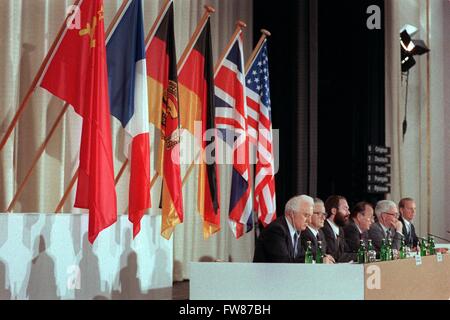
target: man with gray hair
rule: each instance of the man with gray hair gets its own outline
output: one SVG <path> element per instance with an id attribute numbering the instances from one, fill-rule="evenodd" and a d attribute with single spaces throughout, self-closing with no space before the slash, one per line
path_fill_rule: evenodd
<path id="1" fill-rule="evenodd" d="M 398 250 L 401 244 L 401 240 L 403 237 L 402 231 L 403 225 L 398 219 L 399 215 L 395 202 L 388 200 L 382 200 L 377 203 L 375 209 L 375 213 L 379 221 L 373 224 L 372 224 L 368 232 L 368 238 L 371 239 L 375 249 L 379 254 L 381 247 L 382 239 L 392 239 L 392 248 Z"/>
<path id="2" fill-rule="evenodd" d="M 268 225 L 261 233 L 255 244 L 254 262 L 298 263 L 304 262 L 304 254 L 305 248 L 301 248 L 300 233 L 305 230 L 309 223 L 313 213 L 314 199 L 306 195 L 292 197 L 286 204 L 284 214 Z"/>

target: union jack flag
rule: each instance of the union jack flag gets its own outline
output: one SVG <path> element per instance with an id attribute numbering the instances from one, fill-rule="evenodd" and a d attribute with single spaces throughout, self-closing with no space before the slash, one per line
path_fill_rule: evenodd
<path id="1" fill-rule="evenodd" d="M 236 238 L 240 237 L 246 232 L 250 231 L 253 227 L 252 210 L 251 190 L 252 186 L 250 178 L 249 151 L 249 141 L 247 138 L 247 109 L 245 101 L 245 93 L 243 57 L 243 45 L 241 32 L 238 32 L 235 38 L 231 40 L 232 45 L 226 54 L 215 75 L 215 93 L 216 127 L 233 147 L 233 163 L 229 213 L 228 219 L 230 227 Z M 229 138 L 231 133 L 232 139 Z"/>
<path id="2" fill-rule="evenodd" d="M 250 141 L 257 146 L 256 155 L 255 183 L 254 200 L 254 209 L 258 214 L 258 218 L 264 226 L 276 219 L 276 206 L 274 168 L 274 160 L 272 142 L 271 104 L 270 100 L 269 73 L 267 41 L 266 39 L 248 70 L 246 76 L 246 101 L 248 108 L 248 129 Z"/>

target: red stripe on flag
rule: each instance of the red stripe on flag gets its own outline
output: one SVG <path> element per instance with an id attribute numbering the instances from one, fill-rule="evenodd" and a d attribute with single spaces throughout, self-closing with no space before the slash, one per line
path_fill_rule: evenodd
<path id="1" fill-rule="evenodd" d="M 149 141 L 149 133 L 145 133 L 136 136 L 132 141 L 131 150 L 130 168 L 129 199 L 129 219 L 133 224 L 133 238 L 140 232 L 140 222 L 147 208 L 151 207 L 150 198 L 150 180 L 146 179 L 142 179 L 143 176 L 150 177 L 150 162 L 143 159 L 149 160 L 148 155 L 150 154 Z"/>

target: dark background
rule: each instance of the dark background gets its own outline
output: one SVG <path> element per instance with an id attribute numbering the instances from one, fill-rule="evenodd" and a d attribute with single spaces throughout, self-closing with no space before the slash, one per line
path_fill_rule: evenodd
<path id="1" fill-rule="evenodd" d="M 277 215 L 282 214 L 287 200 L 296 194 L 307 194 L 325 199 L 332 194 L 344 195 L 351 206 L 362 199 L 374 203 L 385 195 L 368 194 L 366 188 L 367 144 L 385 145 L 384 81 L 384 0 L 333 1 L 319 0 L 280 1 L 266 0 L 254 0 L 254 45 L 259 40 L 261 27 L 268 30 L 273 34 L 268 39 L 273 128 L 278 129 L 280 134 L 279 159 L 280 164 L 276 179 Z M 366 11 L 369 5 L 378 5 L 381 9 L 381 30 L 369 30 L 365 24 L 370 15 Z"/>

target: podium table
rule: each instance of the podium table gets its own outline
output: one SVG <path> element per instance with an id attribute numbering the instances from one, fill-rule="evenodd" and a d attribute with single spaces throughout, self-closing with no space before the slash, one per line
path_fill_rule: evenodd
<path id="1" fill-rule="evenodd" d="M 421 257 L 420 265 L 415 258 L 366 264 L 336 264 L 332 265 L 314 264 L 243 263 L 196 262 L 191 264 L 190 285 L 190 299 L 195 300 L 341 300 L 414 299 L 450 299 L 450 255 L 443 255 L 440 262 L 436 256 Z"/>

